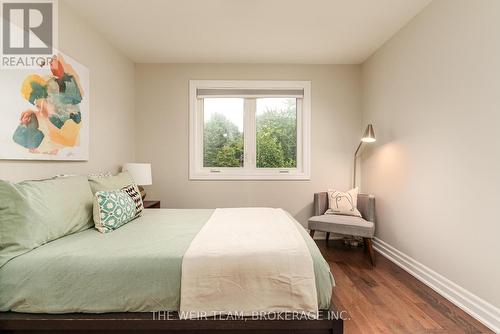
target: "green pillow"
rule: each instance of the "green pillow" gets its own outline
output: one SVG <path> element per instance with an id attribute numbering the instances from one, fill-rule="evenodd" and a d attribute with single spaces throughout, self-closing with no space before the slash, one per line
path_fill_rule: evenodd
<path id="1" fill-rule="evenodd" d="M 89 176 L 88 179 L 93 194 L 99 191 L 106 191 L 122 189 L 122 188 L 135 183 L 130 173 L 126 171 L 112 176 Z"/>
<path id="2" fill-rule="evenodd" d="M 82 176 L 72 176 L 36 181 L 27 181 L 16 183 L 0 180 L 0 267 L 13 258 L 51 241 L 69 234 L 87 229 L 93 226 L 92 212 L 93 196 L 87 178 Z"/>

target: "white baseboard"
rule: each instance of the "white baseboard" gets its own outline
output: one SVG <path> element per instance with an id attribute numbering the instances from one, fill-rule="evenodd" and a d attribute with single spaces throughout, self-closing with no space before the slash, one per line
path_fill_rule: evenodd
<path id="1" fill-rule="evenodd" d="M 496 333 L 500 333 L 500 309 L 477 296 L 434 271 L 380 239 L 374 237 L 374 248 L 382 255 L 434 290 L 448 300 L 488 327 Z"/>

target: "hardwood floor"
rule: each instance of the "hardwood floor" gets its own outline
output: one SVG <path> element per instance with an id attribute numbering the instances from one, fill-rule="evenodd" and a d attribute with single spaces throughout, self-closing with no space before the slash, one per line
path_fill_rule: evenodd
<path id="1" fill-rule="evenodd" d="M 329 242 L 317 240 L 318 245 L 322 253 L 329 264 L 336 281 L 332 301 L 339 311 L 346 310 L 350 318 L 344 322 L 345 333 L 453 333 L 494 333 L 489 329 L 406 272 L 376 252 L 376 266 L 372 268 L 367 256 L 363 251 L 363 247 L 353 248 L 344 246 L 343 242 L 330 240 Z"/>

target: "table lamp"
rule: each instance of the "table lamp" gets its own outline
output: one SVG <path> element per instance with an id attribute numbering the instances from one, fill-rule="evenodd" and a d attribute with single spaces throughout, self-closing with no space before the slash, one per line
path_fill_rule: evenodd
<path id="1" fill-rule="evenodd" d="M 122 168 L 123 171 L 128 171 L 131 175 L 135 182 L 137 184 L 143 200 L 145 199 L 146 195 L 145 189 L 141 186 L 147 185 L 151 185 L 152 181 L 151 164 L 149 163 L 125 163 Z"/>

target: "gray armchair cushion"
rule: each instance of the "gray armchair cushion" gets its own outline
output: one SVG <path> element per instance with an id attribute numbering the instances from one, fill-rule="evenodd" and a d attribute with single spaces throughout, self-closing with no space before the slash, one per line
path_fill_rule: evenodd
<path id="1" fill-rule="evenodd" d="M 309 218 L 308 226 L 309 230 L 314 230 L 349 235 L 371 238 L 374 236 L 375 224 L 375 197 L 372 195 L 362 194 L 358 194 L 357 201 L 357 209 L 361 212 L 362 218 L 353 216 L 335 215 L 323 215 L 329 206 L 327 192 L 314 193 L 314 217 Z"/>
<path id="2" fill-rule="evenodd" d="M 372 238 L 374 234 L 374 223 L 359 217 L 342 215 L 322 215 L 311 217 L 308 222 L 308 227 L 310 230 L 314 230 L 334 233 L 338 234 L 358 236 L 368 238 Z"/>

